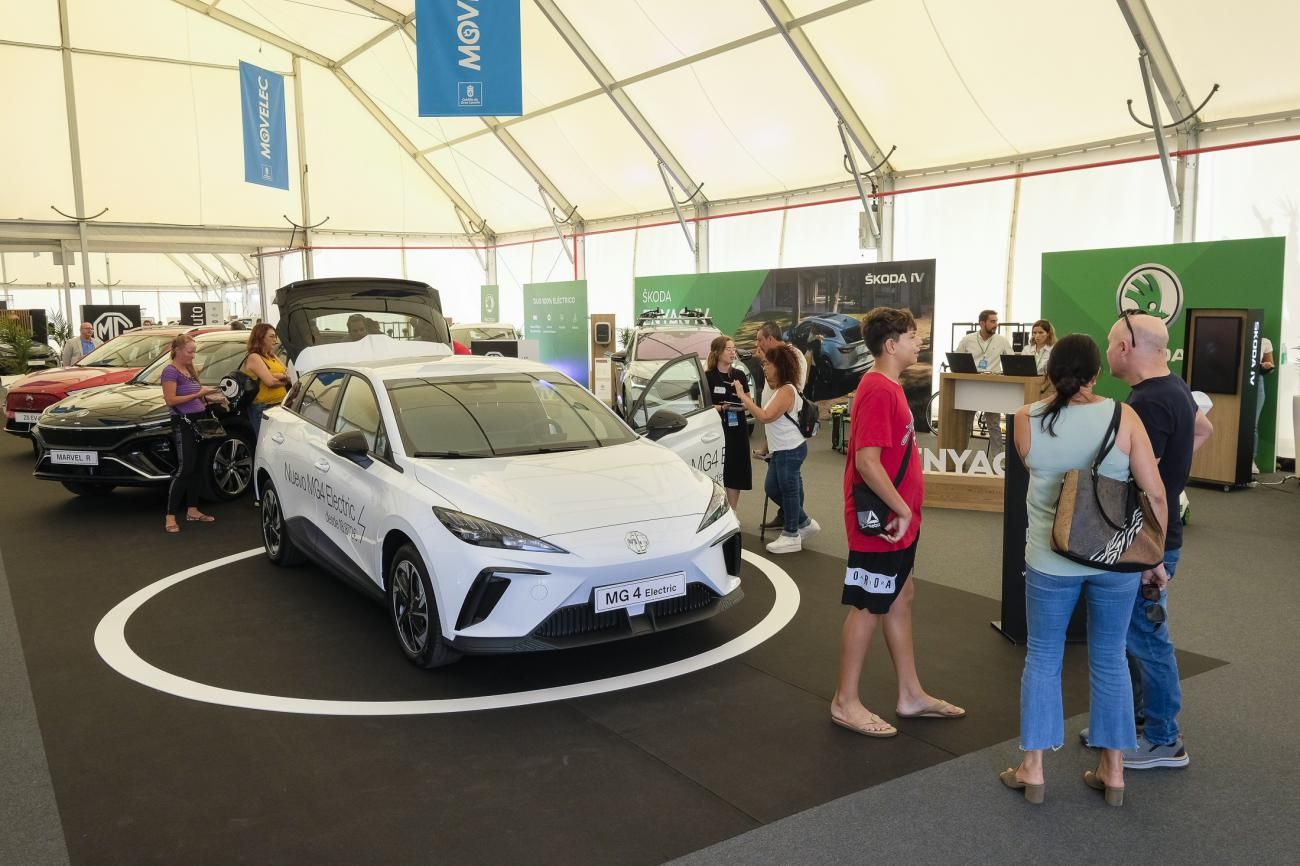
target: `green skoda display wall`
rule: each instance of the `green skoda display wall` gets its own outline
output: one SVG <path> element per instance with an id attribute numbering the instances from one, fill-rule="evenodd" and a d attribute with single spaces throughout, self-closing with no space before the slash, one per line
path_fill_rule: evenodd
<path id="1" fill-rule="evenodd" d="M 812 317 L 845 313 L 858 319 L 875 306 L 906 307 L 915 315 L 924 347 L 918 363 L 905 372 L 904 384 L 915 413 L 921 413 L 930 392 L 935 279 L 934 259 L 878 263 L 642 277 L 634 279 L 634 313 L 650 310 L 679 311 L 683 308 L 708 310 L 717 328 L 733 337 L 739 350 L 754 349 L 756 332 L 765 321 L 773 321 L 787 330 Z M 809 397 L 819 400 L 835 399 L 856 388 L 856 379 L 819 380 L 814 371 L 810 371 Z M 795 338 L 796 348 L 816 354 L 819 346 L 804 344 Z"/>
<path id="2" fill-rule="evenodd" d="M 1043 254 L 1041 308 L 1043 317 L 1052 322 L 1058 337 L 1077 332 L 1092 335 L 1104 350 L 1110 329 L 1123 309 L 1141 309 L 1166 321 L 1170 336 L 1170 366 L 1175 375 L 1182 375 L 1187 308 L 1256 308 L 1264 310 L 1263 336 L 1271 340 L 1276 350 L 1282 345 L 1280 338 L 1285 238 L 1270 238 L 1049 253 Z M 1274 466 L 1277 374 L 1265 376 L 1266 410 L 1260 420 L 1260 445 L 1256 456 L 1260 468 Z M 1126 398 L 1128 386 L 1103 372 L 1097 390 L 1105 396 Z"/>

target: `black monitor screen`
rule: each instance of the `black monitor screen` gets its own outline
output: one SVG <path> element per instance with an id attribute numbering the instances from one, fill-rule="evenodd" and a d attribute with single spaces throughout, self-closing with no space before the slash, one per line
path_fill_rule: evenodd
<path id="1" fill-rule="evenodd" d="M 470 345 L 471 353 L 477 355 L 489 355 L 494 354 L 509 357 L 518 357 L 518 340 L 473 340 Z"/>
<path id="2" fill-rule="evenodd" d="M 1194 327 L 1193 341 L 1191 389 L 1211 393 L 1234 394 L 1238 389 L 1242 351 L 1242 319 L 1237 317 L 1202 316 L 1197 318 Z"/>

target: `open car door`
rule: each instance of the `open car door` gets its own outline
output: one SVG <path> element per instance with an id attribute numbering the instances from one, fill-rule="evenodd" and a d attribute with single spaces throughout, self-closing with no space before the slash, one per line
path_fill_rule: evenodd
<path id="1" fill-rule="evenodd" d="M 722 483 L 724 439 L 721 416 L 712 405 L 699 355 L 687 354 L 665 363 L 650 380 L 625 415 L 626 422 L 640 433 L 674 451 L 691 466 Z"/>

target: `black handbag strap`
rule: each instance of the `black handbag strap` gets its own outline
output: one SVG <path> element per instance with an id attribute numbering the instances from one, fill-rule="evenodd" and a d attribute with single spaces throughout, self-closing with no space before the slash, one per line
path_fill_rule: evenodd
<path id="1" fill-rule="evenodd" d="M 1099 487 L 1097 481 L 1100 465 L 1116 445 L 1122 412 L 1122 404 L 1116 399 L 1113 415 L 1105 433 L 1100 447 L 1091 468 L 1093 494 L 1096 502 L 1098 512 L 1106 523 L 1114 530 L 1119 531 L 1125 528 L 1125 522 L 1117 523 L 1112 520 L 1106 512 L 1100 498 Z M 1123 515 L 1120 520 L 1124 521 L 1127 515 Z M 1130 489 L 1130 500 L 1134 497 Z M 1131 476 L 1128 486 L 1132 487 Z"/>
<path id="2" fill-rule="evenodd" d="M 788 412 L 784 413 L 784 417 L 792 422 L 802 435 L 802 429 L 798 421 Z M 799 388 L 791 383 L 787 383 L 793 387 L 797 396 L 806 402 L 806 399 Z"/>

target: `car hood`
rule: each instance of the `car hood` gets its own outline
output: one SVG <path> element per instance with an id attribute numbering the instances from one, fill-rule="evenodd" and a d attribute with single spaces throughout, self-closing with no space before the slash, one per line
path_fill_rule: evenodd
<path id="1" fill-rule="evenodd" d="M 687 465 L 677 454 L 646 439 L 620 445 L 548 455 L 477 459 L 412 459 L 418 481 L 444 498 L 456 509 L 540 537 L 606 526 L 693 515 L 703 515 L 712 494 L 713 481 Z"/>
<path id="2" fill-rule="evenodd" d="M 59 368 L 27 375 L 11 385 L 9 390 L 33 393 L 62 395 L 71 390 L 125 382 L 134 376 L 141 368 L 78 367 Z"/>
<path id="3" fill-rule="evenodd" d="M 138 424 L 167 420 L 168 413 L 161 386 L 124 383 L 72 394 L 48 409 L 41 419 L 42 426 L 77 426 Z"/>

